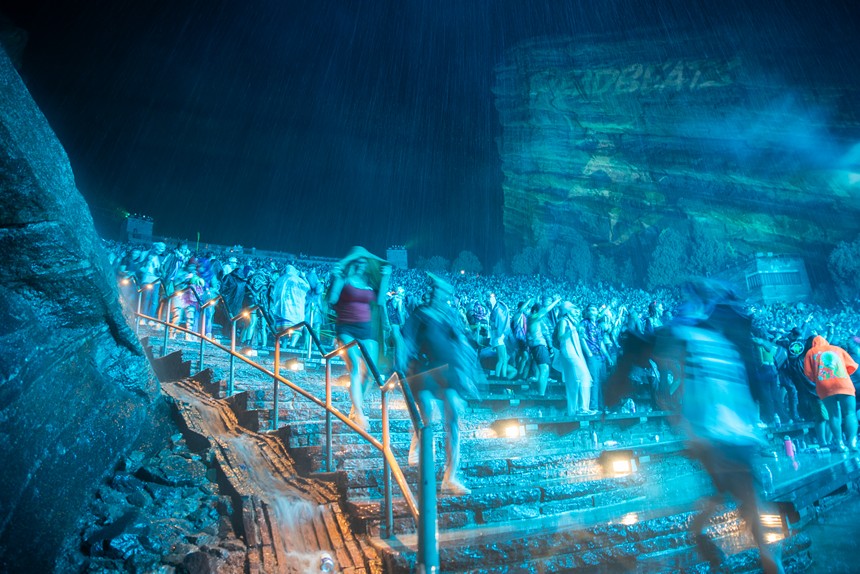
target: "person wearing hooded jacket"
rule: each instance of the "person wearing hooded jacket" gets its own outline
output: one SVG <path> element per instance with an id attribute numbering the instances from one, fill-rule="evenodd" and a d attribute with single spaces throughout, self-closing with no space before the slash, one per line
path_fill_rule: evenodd
<path id="1" fill-rule="evenodd" d="M 815 336 L 804 360 L 804 372 L 809 379 L 815 382 L 817 395 L 823 400 L 829 416 L 829 422 L 833 437 L 832 452 L 844 452 L 849 449 L 854 452 L 858 451 L 857 441 L 858 423 L 856 413 L 856 402 L 855 389 L 850 377 L 857 369 L 858 365 L 844 349 L 830 344 L 823 336 Z M 845 435 L 848 445 L 847 449 L 842 439 L 843 419 Z"/>

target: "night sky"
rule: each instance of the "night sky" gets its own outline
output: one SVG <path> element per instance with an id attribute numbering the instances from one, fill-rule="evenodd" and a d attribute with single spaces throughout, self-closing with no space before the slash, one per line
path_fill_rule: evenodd
<path id="1" fill-rule="evenodd" d="M 502 135 L 493 100 L 494 66 L 502 60 L 505 49 L 526 38 L 545 35 L 591 35 L 620 38 L 634 28 L 651 30 L 655 38 L 669 38 L 679 30 L 728 30 L 727 43 L 752 32 L 820 50 L 833 35 L 854 36 L 860 27 L 854 0 L 823 2 L 735 0 L 717 2 L 616 0 L 561 1 L 492 0 L 244 1 L 200 0 L 71 2 L 30 0 L 0 3 L 0 11 L 29 34 L 21 74 L 69 155 L 79 188 L 89 203 L 101 234 L 116 235 L 120 211 L 140 213 L 155 217 L 155 233 L 216 243 L 336 256 L 358 243 L 380 253 L 390 244 L 407 244 L 412 255 L 455 257 L 462 248 L 474 251 L 488 269 L 503 255 L 502 175 L 496 139 Z"/>

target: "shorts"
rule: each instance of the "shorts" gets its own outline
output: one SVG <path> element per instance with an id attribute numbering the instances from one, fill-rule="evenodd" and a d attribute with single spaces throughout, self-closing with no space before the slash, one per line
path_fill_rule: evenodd
<path id="1" fill-rule="evenodd" d="M 362 322 L 360 323 L 337 323 L 335 327 L 335 332 L 338 337 L 343 334 L 357 340 L 369 340 L 373 339 L 373 330 L 370 322 Z"/>
<path id="2" fill-rule="evenodd" d="M 534 362 L 538 365 L 550 364 L 550 354 L 547 346 L 543 345 L 538 345 L 536 346 L 531 346 L 529 349 Z"/>

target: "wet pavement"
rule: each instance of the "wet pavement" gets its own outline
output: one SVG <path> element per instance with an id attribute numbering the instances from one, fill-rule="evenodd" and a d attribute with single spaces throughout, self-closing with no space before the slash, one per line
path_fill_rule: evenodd
<path id="1" fill-rule="evenodd" d="M 806 574 L 854 574 L 860 572 L 860 556 L 856 555 L 860 539 L 860 494 L 855 489 L 837 496 L 827 504 L 827 508 L 821 512 L 817 520 L 802 530 L 812 541 L 811 553 L 814 562 Z"/>

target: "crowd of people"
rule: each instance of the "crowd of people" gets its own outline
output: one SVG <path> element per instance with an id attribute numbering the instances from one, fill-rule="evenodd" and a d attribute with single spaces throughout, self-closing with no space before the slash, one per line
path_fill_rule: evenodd
<path id="1" fill-rule="evenodd" d="M 169 307 L 171 322 L 197 332 L 202 320 L 208 337 L 220 329 L 223 333 L 244 308 L 256 310 L 237 321 L 239 342 L 249 356 L 266 344 L 273 332 L 307 320 L 328 342 L 359 340 L 382 369 L 394 370 L 408 320 L 433 292 L 425 271 L 395 268 L 363 248 L 354 248 L 343 260 L 327 265 L 259 259 L 233 253 L 193 252 L 183 242 L 171 247 L 158 242 L 147 246 L 110 243 L 107 250 L 119 276 L 123 296 L 133 309 L 139 302 L 142 315 L 156 318 Z M 640 289 L 557 281 L 544 276 L 482 275 L 459 273 L 438 275 L 452 288 L 445 301 L 491 382 L 502 378 L 529 381 L 529 395 L 544 396 L 552 379 L 564 384 L 567 415 L 590 415 L 607 410 L 604 391 L 617 362 L 625 336 L 650 333 L 671 322 L 680 302 L 679 293 L 666 290 L 652 294 Z M 860 315 L 850 309 L 826 309 L 806 302 L 744 306 L 753 329 L 752 386 L 762 425 L 776 425 L 797 421 L 814 421 L 818 443 L 837 449 L 855 447 L 856 418 L 848 401 L 829 397 L 846 393 L 838 384 L 833 391 L 805 360 L 823 345 L 839 347 L 852 362 L 860 351 Z M 652 362 L 629 373 L 635 394 L 619 408 L 672 409 L 678 385 L 677 368 Z M 362 427 L 367 424 L 362 405 L 369 378 L 356 346 L 348 355 L 354 420 Z M 299 330 L 283 340 L 283 345 L 304 345 Z M 855 426 L 855 431 L 842 439 L 836 420 Z M 219 295 L 224 304 L 204 305 Z"/>
<path id="2" fill-rule="evenodd" d="M 705 534 L 707 519 L 727 493 L 736 499 L 755 540 L 766 572 L 783 572 L 766 543 L 758 514 L 755 453 L 763 444 L 756 428 L 812 421 L 818 446 L 837 452 L 857 451 L 856 373 L 860 354 L 860 317 L 853 308 L 829 309 L 806 303 L 745 304 L 724 283 L 705 281 L 688 284 L 686 291 L 649 293 L 639 289 L 561 282 L 540 276 L 486 276 L 462 273 L 439 274 L 397 268 L 363 248 L 355 247 L 342 260 L 321 266 L 299 261 L 248 258 L 233 253 L 193 252 L 182 242 L 172 248 L 157 242 L 149 246 L 109 244 L 108 251 L 118 277 L 122 298 L 130 312 L 136 308 L 157 329 L 157 317 L 206 336 L 237 327 L 244 353 L 252 356 L 273 334 L 304 321 L 311 325 L 329 345 L 346 345 L 353 424 L 367 430 L 364 396 L 373 380 L 365 355 L 383 372 L 397 371 L 405 377 L 428 424 L 433 401 L 441 401 L 446 437 L 446 460 L 441 491 L 459 496 L 471 492 L 458 475 L 460 454 L 459 425 L 466 399 L 477 399 L 494 381 L 527 381 L 531 398 L 545 397 L 553 378 L 563 384 L 568 417 L 591 416 L 611 408 L 672 410 L 687 436 L 690 455 L 699 459 L 714 483 L 716 494 L 691 524 L 698 549 L 715 565 L 722 561 L 721 553 Z M 429 464 L 422 453 L 433 441 L 420 430 L 412 439 L 408 464 Z M 282 344 L 295 347 L 309 343 L 298 329 L 281 338 Z"/>

